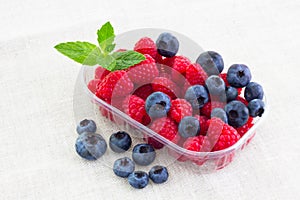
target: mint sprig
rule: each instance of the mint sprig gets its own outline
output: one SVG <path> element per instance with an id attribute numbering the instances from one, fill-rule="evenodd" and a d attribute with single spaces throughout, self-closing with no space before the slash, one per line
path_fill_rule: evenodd
<path id="1" fill-rule="evenodd" d="M 110 23 L 111 22 L 106 22 L 97 32 L 97 39 L 99 46 L 92 44 L 88 42 L 81 42 L 79 41 L 75 42 L 71 42 L 61 43 L 55 46 L 54 48 L 64 55 L 79 63 L 90 66 L 99 65 L 108 70 L 111 71 L 126 69 L 145 60 L 145 56 L 137 52 L 130 50 L 122 52 L 112 52 L 117 44 L 113 43 L 115 38 L 114 29 Z"/>

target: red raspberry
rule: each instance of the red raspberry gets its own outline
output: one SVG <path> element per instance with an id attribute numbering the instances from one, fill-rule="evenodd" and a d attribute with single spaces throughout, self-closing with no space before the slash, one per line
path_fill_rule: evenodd
<path id="1" fill-rule="evenodd" d="M 227 73 L 222 73 L 218 75 L 220 76 L 218 77 L 222 78 L 226 86 L 230 86 L 230 85 L 227 80 Z M 237 88 L 238 94 L 239 96 L 241 94 L 242 90 L 242 88 Z"/>
<path id="2" fill-rule="evenodd" d="M 149 95 L 153 93 L 153 89 L 151 84 L 146 84 L 136 89 L 133 94 L 145 100 L 146 100 Z"/>
<path id="3" fill-rule="evenodd" d="M 192 114 L 192 107 L 190 103 L 184 99 L 180 99 L 178 98 L 176 99 L 171 101 L 171 107 L 169 113 L 170 117 L 178 123 L 180 122 L 183 117 L 187 116 L 191 116 Z"/>
<path id="4" fill-rule="evenodd" d="M 254 125 L 253 121 L 253 117 L 249 117 L 248 121 L 247 122 L 247 123 L 240 127 L 236 128 L 237 131 L 241 137 L 246 133 L 247 133 L 248 130 Z"/>
<path id="5" fill-rule="evenodd" d="M 208 118 L 212 117 L 211 116 L 211 111 L 215 108 L 224 108 L 225 104 L 224 102 L 212 101 L 214 102 L 209 101 L 211 102 L 206 103 L 201 109 L 200 113 L 203 115 L 204 115 Z"/>
<path id="6" fill-rule="evenodd" d="M 128 71 L 128 75 L 132 82 L 138 84 L 142 84 L 151 83 L 151 82 L 154 78 L 158 76 L 159 72 L 156 66 L 155 61 L 150 55 L 146 54 L 145 53 L 146 60 L 143 61 L 131 67 L 126 71 Z"/>
<path id="7" fill-rule="evenodd" d="M 172 72 L 172 80 L 177 83 L 177 81 L 180 81 L 180 83 L 183 78 L 184 80 L 184 75 L 186 74 L 186 70 L 187 68 L 191 63 L 189 59 L 183 56 L 175 56 L 173 60 L 172 67 L 174 70 Z"/>
<path id="8" fill-rule="evenodd" d="M 106 69 L 100 66 L 96 68 L 95 71 L 95 79 L 98 79 L 102 81 L 102 80 L 111 72 Z"/>
<path id="9" fill-rule="evenodd" d="M 210 144 L 210 143 L 207 137 L 205 136 L 199 135 L 201 136 L 196 136 L 187 138 L 183 145 L 183 149 L 184 148 L 188 150 L 199 152 L 207 152 L 209 150 Z"/>
<path id="10" fill-rule="evenodd" d="M 89 90 L 94 94 L 95 94 L 97 87 L 97 85 L 102 81 L 99 79 L 94 79 L 90 81 L 89 80 L 88 86 Z"/>
<path id="11" fill-rule="evenodd" d="M 186 68 L 186 72 L 185 76 L 188 82 L 192 85 L 201 84 L 199 85 L 204 85 L 207 78 L 208 77 L 206 73 L 203 69 L 199 64 L 195 63 L 196 64 L 191 64 Z"/>
<path id="12" fill-rule="evenodd" d="M 113 97 L 111 96 L 118 97 L 125 96 L 131 93 L 133 89 L 134 86 L 132 82 L 127 75 L 128 74 L 124 71 L 118 70 L 108 74 L 100 83 L 97 88 L 96 95 L 97 96 L 102 99 L 107 100 L 111 99 Z"/>
<path id="13" fill-rule="evenodd" d="M 246 105 L 247 107 L 248 105 L 248 104 L 247 100 L 240 96 L 238 96 L 236 100 L 240 101 Z"/>
<path id="14" fill-rule="evenodd" d="M 163 59 L 163 64 L 167 66 L 172 67 L 173 65 L 173 61 L 174 63 L 175 56 L 173 57 L 167 57 Z"/>
<path id="15" fill-rule="evenodd" d="M 193 117 L 197 118 L 200 124 L 200 135 L 206 135 L 206 133 L 208 129 L 207 123 L 208 119 L 206 116 L 202 116 L 196 115 Z"/>
<path id="16" fill-rule="evenodd" d="M 164 59 L 161 55 L 157 53 L 155 59 L 156 63 L 160 64 L 164 64 Z"/>
<path id="17" fill-rule="evenodd" d="M 142 38 L 135 44 L 134 51 L 136 51 L 143 54 L 148 54 L 153 58 L 155 59 L 157 54 L 157 52 L 156 45 L 152 39 L 147 37 L 144 37 Z"/>
<path id="18" fill-rule="evenodd" d="M 141 123 L 142 123 L 143 119 L 143 118 L 146 114 L 145 105 L 145 101 L 139 97 L 134 95 L 128 95 L 123 102 L 123 108 L 125 113 L 133 119 Z"/>
<path id="19" fill-rule="evenodd" d="M 152 82 L 152 87 L 155 92 L 159 91 L 164 93 L 170 96 L 171 99 L 174 99 L 180 96 L 180 91 L 177 85 L 169 79 L 164 77 L 156 77 Z"/>
<path id="20" fill-rule="evenodd" d="M 146 126 L 147 126 L 151 123 L 151 119 L 149 115 L 146 113 L 143 118 L 142 120 L 142 124 Z"/>
<path id="21" fill-rule="evenodd" d="M 167 139 L 171 141 L 175 140 L 178 132 L 177 125 L 175 122 L 175 121 L 168 117 L 165 117 L 157 119 L 151 124 L 150 129 Z"/>
<path id="22" fill-rule="evenodd" d="M 155 139 L 156 138 L 146 136 L 145 141 L 152 146 L 154 147 L 152 148 L 159 149 L 160 149 L 164 147 L 164 144 L 161 143 Z"/>
<path id="23" fill-rule="evenodd" d="M 237 142 L 240 138 L 240 136 L 236 130 L 236 129 L 229 125 L 223 122 L 221 119 L 217 118 L 213 118 L 207 121 L 209 126 L 208 130 L 208 134 L 207 136 L 211 142 L 211 144 L 214 144 L 213 151 L 217 151 L 225 149 L 231 146 Z"/>

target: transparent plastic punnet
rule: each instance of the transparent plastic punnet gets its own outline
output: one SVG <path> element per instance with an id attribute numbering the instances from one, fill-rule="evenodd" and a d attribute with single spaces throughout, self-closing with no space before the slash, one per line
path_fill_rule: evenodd
<path id="1" fill-rule="evenodd" d="M 237 143 L 223 150 L 211 152 L 196 152 L 187 150 L 180 146 L 166 139 L 149 128 L 131 118 L 123 112 L 99 98 L 90 91 L 87 86 L 90 80 L 94 79 L 95 70 L 97 66 L 82 66 L 75 86 L 74 99 L 74 111 L 76 123 L 85 118 L 90 118 L 96 121 L 101 134 L 103 134 L 107 141 L 108 141 L 110 134 L 117 129 L 127 131 L 133 138 L 133 146 L 144 141 L 143 138 L 148 137 L 152 138 L 165 146 L 161 149 L 157 150 L 157 154 L 163 154 L 169 158 L 168 162 L 163 164 L 168 165 L 174 163 L 175 161 L 189 163 L 197 170 L 204 172 L 210 172 L 219 169 L 221 169 L 228 165 L 239 153 L 252 140 L 256 133 L 256 129 L 265 117 L 268 110 L 268 106 L 266 101 L 266 97 L 264 97 L 265 106 L 265 111 L 262 117 L 257 117 L 253 120 L 254 124 L 252 128 L 244 135 L 240 139 Z M 183 35 L 172 31 L 160 29 L 138 29 L 118 35 L 115 40 L 117 45 L 115 49 L 133 49 L 135 43 L 142 37 L 150 37 L 155 41 L 161 32 L 170 32 L 179 39 L 180 45 L 178 55 L 183 55 L 189 58 L 192 62 L 196 60 L 199 54 L 203 52 L 202 48 L 195 42 Z M 112 153 L 103 158 L 105 163 L 110 166 L 112 166 L 112 161 L 118 157 Z M 111 122 L 111 125 L 117 127 L 114 129 L 105 130 L 103 125 Z M 166 162 L 165 157 L 161 157 L 159 161 Z M 131 155 L 129 151 L 127 156 Z"/>

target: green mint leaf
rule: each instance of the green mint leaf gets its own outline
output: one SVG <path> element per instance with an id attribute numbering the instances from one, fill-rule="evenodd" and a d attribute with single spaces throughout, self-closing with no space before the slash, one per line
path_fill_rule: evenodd
<path id="1" fill-rule="evenodd" d="M 76 41 L 78 42 L 73 42 L 61 43 L 55 46 L 54 48 L 58 50 L 59 52 L 68 57 L 79 63 L 92 66 L 97 64 L 97 59 L 101 54 L 99 48 L 95 45 L 88 42 L 84 42 Z"/>
<path id="2" fill-rule="evenodd" d="M 144 55 L 134 51 L 130 50 L 129 51 L 119 52 L 115 52 L 111 55 L 115 58 L 116 62 L 116 65 L 114 70 L 117 70 L 126 69 L 141 62 L 141 61 L 145 60 L 145 56 Z"/>
<path id="3" fill-rule="evenodd" d="M 97 38 L 100 47 L 104 54 L 105 53 L 109 53 L 114 50 L 115 44 L 113 42 L 115 37 L 114 30 L 110 22 L 107 22 L 97 31 L 98 39 Z"/>
<path id="4" fill-rule="evenodd" d="M 109 55 L 103 56 L 105 55 L 102 55 L 98 57 L 97 62 L 102 67 L 110 71 L 114 71 L 115 70 L 116 62 L 115 58 L 113 56 Z"/>

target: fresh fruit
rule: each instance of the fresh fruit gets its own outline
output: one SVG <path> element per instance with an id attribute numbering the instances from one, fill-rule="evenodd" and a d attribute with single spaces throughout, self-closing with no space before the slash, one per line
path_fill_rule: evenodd
<path id="1" fill-rule="evenodd" d="M 143 85 L 139 87 L 134 91 L 133 95 L 135 95 L 143 99 L 144 100 L 146 100 L 149 95 L 153 93 L 153 89 L 151 84 L 146 84 L 144 85 Z"/>
<path id="2" fill-rule="evenodd" d="M 149 177 L 147 173 L 143 171 L 136 171 L 132 173 L 128 176 L 128 181 L 131 186 L 138 189 L 141 189 L 147 186 L 149 182 Z"/>
<path id="3" fill-rule="evenodd" d="M 148 115 L 152 118 L 159 118 L 167 116 L 167 114 L 169 111 L 171 107 L 171 101 L 168 95 L 165 94 L 161 92 L 155 92 L 148 96 L 146 100 L 145 109 Z"/>
<path id="4" fill-rule="evenodd" d="M 221 119 L 223 122 L 228 123 L 227 115 L 225 111 L 223 110 L 225 109 L 219 108 L 214 108 L 211 113 L 211 118 L 215 117 Z"/>
<path id="5" fill-rule="evenodd" d="M 185 94 L 185 99 L 192 105 L 193 109 L 198 109 L 204 106 L 204 104 L 208 102 L 209 98 L 208 93 L 205 87 L 201 85 L 195 85 L 188 88 Z"/>
<path id="6" fill-rule="evenodd" d="M 253 121 L 253 117 L 249 117 L 248 121 L 247 122 L 247 123 L 240 127 L 236 128 L 237 131 L 241 137 L 246 133 L 247 133 L 250 128 L 254 125 Z"/>
<path id="7" fill-rule="evenodd" d="M 98 66 L 95 70 L 95 74 L 94 78 L 97 79 L 99 79 L 101 81 L 111 72 L 106 69 L 100 66 Z"/>
<path id="8" fill-rule="evenodd" d="M 198 119 L 200 126 L 200 135 L 206 135 L 207 129 L 208 129 L 207 124 L 207 120 L 209 119 L 205 116 L 203 116 L 195 115 L 194 117 Z"/>
<path id="9" fill-rule="evenodd" d="M 201 152 L 205 152 L 210 151 L 210 142 L 206 136 L 200 135 L 201 136 L 196 136 L 187 138 L 183 145 L 183 149 L 184 148 L 191 151 Z"/>
<path id="10" fill-rule="evenodd" d="M 158 184 L 166 182 L 169 176 L 167 168 L 163 166 L 157 165 L 155 166 L 154 166 L 150 169 L 149 173 L 149 177 L 154 183 Z"/>
<path id="11" fill-rule="evenodd" d="M 178 123 L 180 122 L 183 117 L 187 116 L 191 116 L 193 112 L 192 106 L 191 105 L 187 100 L 178 98 L 176 99 L 171 101 L 171 108 L 169 112 L 169 116 Z"/>
<path id="12" fill-rule="evenodd" d="M 81 121 L 77 126 L 76 130 L 78 134 L 83 134 L 81 133 L 86 132 L 95 133 L 97 128 L 96 123 L 92 120 L 85 119 Z"/>
<path id="13" fill-rule="evenodd" d="M 225 107 L 225 109 L 224 109 L 228 117 L 228 124 L 234 127 L 240 127 L 244 125 L 247 121 L 249 117 L 249 113 L 248 109 L 242 102 L 236 100 L 229 102 Z"/>
<path id="14" fill-rule="evenodd" d="M 261 85 L 255 82 L 250 82 L 246 87 L 244 92 L 244 96 L 247 101 L 249 102 L 254 99 L 263 99 L 264 93 L 263 89 Z"/>
<path id="15" fill-rule="evenodd" d="M 154 160 L 156 156 L 156 154 L 155 150 L 151 145 L 147 144 L 138 144 L 134 146 L 132 153 L 132 157 L 135 163 L 139 165 L 146 166 L 152 163 Z"/>
<path id="16" fill-rule="evenodd" d="M 141 98 L 137 96 L 133 95 L 128 95 L 123 102 L 123 105 L 122 105 L 124 112 L 125 113 L 133 119 L 141 123 L 143 122 L 143 119 L 146 114 L 145 105 L 145 101 Z"/>
<path id="17" fill-rule="evenodd" d="M 131 67 L 127 70 L 128 77 L 132 80 L 133 83 L 142 85 L 143 84 L 151 83 L 151 82 L 154 78 L 158 76 L 159 72 L 155 63 L 155 61 L 150 55 L 146 54 L 144 55 L 145 57 L 147 59 Z"/>
<path id="18" fill-rule="evenodd" d="M 204 85 L 207 78 L 207 74 L 206 73 L 201 66 L 197 63 L 193 64 L 191 64 L 186 68 L 186 72 L 185 74 L 186 80 L 190 83 L 188 84 L 194 85 L 198 84 L 199 85 Z"/>
<path id="19" fill-rule="evenodd" d="M 239 95 L 236 99 L 236 100 L 241 102 L 245 105 L 248 106 L 248 104 L 247 100 L 240 96 Z"/>
<path id="20" fill-rule="evenodd" d="M 174 141 L 178 132 L 178 127 L 174 120 L 168 117 L 163 117 L 165 118 L 161 118 L 154 120 L 150 127 L 150 129 L 157 133 L 163 137 L 170 141 Z"/>
<path id="21" fill-rule="evenodd" d="M 200 130 L 200 126 L 199 122 L 197 118 L 190 116 L 186 116 L 188 117 L 184 117 L 180 122 L 178 127 L 178 131 L 183 138 L 193 137 L 194 136 L 198 135 Z"/>
<path id="22" fill-rule="evenodd" d="M 254 99 L 252 100 L 248 103 L 249 115 L 253 117 L 257 117 L 257 116 L 261 117 L 264 112 L 264 109 L 265 105 L 263 101 L 259 99 Z"/>
<path id="23" fill-rule="evenodd" d="M 164 147 L 164 144 L 161 143 L 155 139 L 156 138 L 146 136 L 145 139 L 145 140 L 149 145 L 153 146 L 154 149 L 160 149 Z"/>
<path id="24" fill-rule="evenodd" d="M 130 174 L 134 172 L 135 168 L 135 164 L 131 159 L 127 157 L 122 157 L 124 158 L 120 158 L 115 161 L 113 167 L 113 172 L 118 176 L 124 178 L 128 177 Z"/>
<path id="25" fill-rule="evenodd" d="M 171 57 L 175 56 L 178 51 L 179 47 L 179 42 L 176 37 L 171 34 L 172 33 L 168 33 L 164 32 L 166 33 L 161 33 L 158 38 L 156 42 L 157 50 L 160 55 L 167 57 Z"/>
<path id="26" fill-rule="evenodd" d="M 227 80 L 227 73 L 222 73 L 218 75 L 223 79 L 223 80 L 226 86 L 229 87 L 230 85 Z M 242 91 L 242 88 L 236 88 L 238 92 L 238 95 L 240 95 Z"/>
<path id="27" fill-rule="evenodd" d="M 89 81 L 88 86 L 87 86 L 90 91 L 91 91 L 94 95 L 97 89 L 98 84 L 102 81 L 99 79 L 93 79 Z"/>
<path id="28" fill-rule="evenodd" d="M 184 77 L 185 73 L 186 75 L 186 71 L 187 67 L 191 64 L 191 62 L 187 57 L 181 56 L 174 56 L 174 58 L 172 64 L 172 69 L 173 67 L 172 74 L 172 80 L 177 83 L 179 81 L 181 82 Z"/>
<path id="29" fill-rule="evenodd" d="M 222 71 L 224 67 L 224 63 L 222 58 L 221 55 L 216 52 L 212 51 L 208 51 L 200 54 L 196 61 L 197 63 L 201 65 L 201 66 L 209 76 L 212 75 L 217 75 L 222 72 Z"/>
<path id="30" fill-rule="evenodd" d="M 217 96 L 225 95 L 225 84 L 223 80 L 223 79 L 216 75 L 212 75 L 208 77 L 205 82 L 206 88 L 207 88 L 210 95 L 219 95 Z"/>
<path id="31" fill-rule="evenodd" d="M 153 91 L 158 92 L 162 92 L 168 95 L 172 99 L 174 99 L 180 96 L 180 90 L 176 84 L 172 81 L 169 79 L 165 77 L 157 77 L 153 79 L 152 84 Z"/>
<path id="32" fill-rule="evenodd" d="M 95 94 L 100 98 L 106 100 L 110 99 L 113 97 L 111 96 L 118 97 L 125 96 L 131 93 L 134 87 L 134 86 L 132 82 L 125 71 L 118 70 L 113 72 L 112 72 L 105 77 L 98 86 L 97 90 Z"/>
<path id="33" fill-rule="evenodd" d="M 122 131 L 118 131 L 118 132 L 112 134 L 109 139 L 109 145 L 112 151 L 116 152 L 117 153 L 121 153 L 127 151 L 130 147 L 132 143 L 132 140 L 130 136 L 127 132 Z"/>
<path id="34" fill-rule="evenodd" d="M 148 37 L 144 37 L 142 38 L 136 43 L 134 47 L 134 51 L 136 51 L 145 55 L 146 54 L 150 55 L 153 59 L 155 59 L 157 54 L 156 45 L 152 39 Z"/>
<path id="35" fill-rule="evenodd" d="M 229 102 L 236 99 L 238 95 L 238 90 L 235 88 L 231 86 L 227 86 L 226 89 L 226 98 L 227 102 Z"/>
<path id="36" fill-rule="evenodd" d="M 102 136 L 95 133 L 85 132 L 81 134 L 80 134 L 76 141 L 75 148 L 76 148 L 76 152 L 83 158 L 87 159 L 88 160 L 95 160 L 99 158 L 106 152 L 107 146 L 106 142 Z"/>
<path id="37" fill-rule="evenodd" d="M 200 113 L 208 118 L 212 117 L 211 116 L 211 111 L 215 108 L 224 108 L 225 104 L 224 102 L 216 101 L 211 101 L 207 103 L 201 108 Z"/>
<path id="38" fill-rule="evenodd" d="M 249 69 L 246 65 L 242 64 L 232 64 L 228 70 L 227 75 L 227 80 L 230 85 L 237 88 L 245 87 L 250 81 L 252 77 Z"/>

